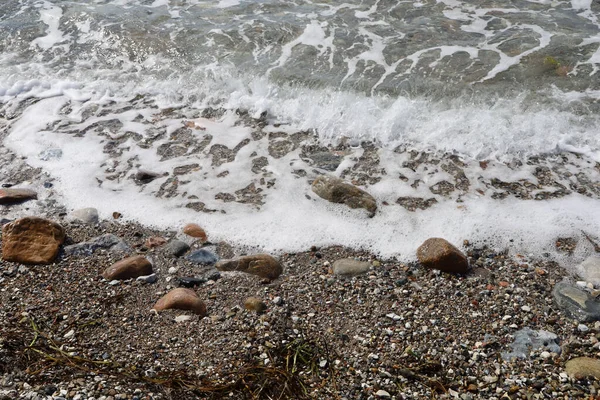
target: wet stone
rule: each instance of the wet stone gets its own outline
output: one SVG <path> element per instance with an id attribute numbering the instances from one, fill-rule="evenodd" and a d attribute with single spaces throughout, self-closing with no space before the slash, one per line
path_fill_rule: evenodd
<path id="1" fill-rule="evenodd" d="M 588 322 L 600 320 L 600 303 L 588 293 L 567 282 L 560 282 L 555 285 L 552 293 L 557 304 L 567 315 L 581 322 Z"/>
<path id="2" fill-rule="evenodd" d="M 353 209 L 361 208 L 367 210 L 370 216 L 373 217 L 377 209 L 377 205 L 376 201 L 370 194 L 355 186 L 345 182 L 341 179 L 333 176 L 320 176 L 312 183 L 312 190 L 320 197 L 331 202 L 344 204 Z"/>

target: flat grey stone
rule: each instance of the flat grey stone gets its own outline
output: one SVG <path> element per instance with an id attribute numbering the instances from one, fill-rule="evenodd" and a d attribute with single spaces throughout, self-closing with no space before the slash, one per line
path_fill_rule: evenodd
<path id="1" fill-rule="evenodd" d="M 64 249 L 65 254 L 69 255 L 88 256 L 92 254 L 99 249 L 107 250 L 113 253 L 126 254 L 134 251 L 121 239 L 115 235 L 111 234 L 105 234 L 92 239 L 89 241 L 66 246 Z"/>
<path id="2" fill-rule="evenodd" d="M 514 333 L 514 340 L 511 345 L 511 352 L 502 352 L 502 358 L 508 361 L 515 358 L 523 359 L 528 358 L 531 351 L 534 350 L 544 350 L 558 354 L 561 354 L 561 348 L 559 344 L 559 340 L 557 335 L 551 332 L 543 330 L 533 330 L 529 328 L 524 328 Z"/>
<path id="3" fill-rule="evenodd" d="M 557 304 L 567 315 L 581 322 L 588 322 L 600 320 L 600 303 L 593 298 L 590 294 L 583 290 L 566 282 L 560 282 L 555 285 L 552 293 Z"/>
<path id="4" fill-rule="evenodd" d="M 334 274 L 340 276 L 354 276 L 366 273 L 371 267 L 371 265 L 369 262 L 359 261 L 349 258 L 345 259 L 341 259 L 334 262 L 332 268 Z"/>
<path id="5" fill-rule="evenodd" d="M 164 247 L 167 253 L 170 255 L 174 257 L 179 257 L 186 253 L 190 248 L 190 246 L 186 243 L 182 241 L 175 239 L 170 242 Z"/>
<path id="6" fill-rule="evenodd" d="M 81 209 L 75 210 L 71 213 L 71 217 L 76 220 L 88 225 L 96 225 L 99 221 L 99 216 L 97 208 L 83 208 Z"/>
<path id="7" fill-rule="evenodd" d="M 600 256 L 590 256 L 580 264 L 576 267 L 576 271 L 580 277 L 586 281 L 591 283 L 596 286 L 600 285 Z"/>

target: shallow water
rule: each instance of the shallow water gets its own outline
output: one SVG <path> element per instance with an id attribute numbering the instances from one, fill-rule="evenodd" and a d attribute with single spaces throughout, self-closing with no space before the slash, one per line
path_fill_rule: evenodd
<path id="1" fill-rule="evenodd" d="M 307 131 L 316 136 L 315 146 L 349 144 L 345 163 L 333 172 L 340 176 L 362 152 L 360 142 L 369 140 L 381 148 L 381 167 L 387 171 L 401 170 L 392 150 L 400 148 L 456 154 L 466 160 L 524 161 L 531 155 L 573 152 L 584 157 L 579 166 L 600 162 L 600 3 L 592 0 L 552 1 L 364 1 L 358 4 L 335 1 L 269 1 L 129 0 L 63 1 L 5 0 L 0 11 L 0 121 L 7 134 L 6 145 L 57 179 L 56 189 L 70 208 L 94 205 L 107 215 L 114 209 L 128 209 L 130 217 L 163 225 L 199 216 L 184 207 L 193 195 L 208 207 L 226 212 L 200 216 L 218 237 L 233 237 L 241 243 L 279 249 L 300 249 L 315 243 L 364 246 L 385 254 L 407 253 L 420 240 L 434 234 L 458 240 L 492 238 L 492 243 L 506 244 L 507 236 L 524 237 L 534 251 L 543 251 L 562 230 L 574 235 L 584 229 L 600 232 L 600 212 L 596 201 L 576 194 L 546 203 L 521 203 L 523 216 L 506 215 L 482 225 L 476 219 L 501 211 L 519 215 L 510 199 L 488 203 L 471 191 L 465 192 L 466 205 L 440 195 L 438 204 L 416 216 L 395 205 L 369 221 L 326 208 L 315 211 L 314 201 L 304 201 L 313 173 L 303 162 L 298 145 L 282 158 L 273 158 L 266 140 L 256 139 L 256 120 L 239 117 L 245 113 L 262 120 L 269 134 Z M 165 198 L 163 187 L 168 177 L 140 189 L 127 178 L 137 167 L 172 174 L 173 168 L 196 162 L 203 171 L 189 179 L 194 188 Z M 190 124 L 197 141 L 208 140 L 204 149 L 179 151 L 170 159 L 160 154 L 177 130 Z M 431 196 L 416 187 L 413 194 L 389 173 L 371 188 L 381 202 L 405 194 Z M 263 188 L 262 205 L 223 201 L 214 196 L 246 188 L 250 181 Z M 246 139 L 253 140 L 222 165 L 213 165 L 215 144 L 234 149 Z M 267 158 L 266 180 L 277 178 L 270 186 L 249 172 L 254 158 Z M 421 172 L 418 179 L 431 186 L 444 179 L 444 171 Z M 530 228 L 547 218 L 546 234 L 531 240 Z M 313 226 L 304 216 L 316 212 L 328 227 Z M 63 155 L 52 160 L 39 155 L 47 149 L 61 149 Z M 262 233 L 250 238 L 235 232 L 240 225 Z M 305 180 L 295 179 L 292 171 L 304 168 L 309 172 Z M 204 118 L 207 108 L 225 110 L 225 114 Z M 471 222 L 435 225 L 432 221 L 453 219 Z M 400 233 L 406 243 L 396 244 L 389 238 Z M 161 110 L 176 107 L 178 115 L 163 115 Z M 310 228 L 310 237 L 299 241 L 299 234 Z M 537 179 L 527 170 L 521 174 L 533 182 Z M 90 204 L 98 199 L 109 200 L 105 205 Z M 288 233 L 278 236 L 277 224 Z M 499 177 L 509 182 L 508 171 Z"/>

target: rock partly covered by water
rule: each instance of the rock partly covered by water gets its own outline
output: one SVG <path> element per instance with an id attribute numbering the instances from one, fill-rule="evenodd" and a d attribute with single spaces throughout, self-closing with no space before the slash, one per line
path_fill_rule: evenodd
<path id="1" fill-rule="evenodd" d="M 71 217 L 75 220 L 81 222 L 85 224 L 92 225 L 99 223 L 99 216 L 97 208 L 83 208 L 81 209 L 75 210 L 71 213 Z"/>
<path id="2" fill-rule="evenodd" d="M 35 191 L 28 189 L 8 188 L 0 189 L 0 205 L 7 205 L 20 203 L 29 200 L 33 199 L 37 199 L 37 194 Z"/>
<path id="3" fill-rule="evenodd" d="M 88 256 L 92 254 L 98 249 L 107 250 L 113 253 L 118 253 L 125 254 L 130 253 L 133 251 L 130 246 L 117 236 L 113 234 L 106 234 L 94 238 L 88 241 L 71 245 L 64 248 L 65 254 L 69 255 Z"/>
<path id="4" fill-rule="evenodd" d="M 331 202 L 344 204 L 353 209 L 361 208 L 367 210 L 372 217 L 377 210 L 377 205 L 376 201 L 370 194 L 363 190 L 334 176 L 321 175 L 312 184 L 312 191 L 322 198 Z"/>
<path id="5" fill-rule="evenodd" d="M 284 271 L 278 260 L 267 254 L 257 254 L 255 255 L 244 256 L 233 259 L 220 261 L 214 266 L 221 271 L 238 271 L 256 275 L 262 278 L 269 279 L 276 279 Z"/>
<path id="6" fill-rule="evenodd" d="M 25 217 L 4 225 L 2 229 L 2 258 L 7 261 L 11 261 L 29 264 L 43 264 L 52 263 L 58 254 L 60 245 L 65 241 L 65 232 L 62 226 L 52 221 L 36 217 Z"/>
<path id="7" fill-rule="evenodd" d="M 417 250 L 417 258 L 422 265 L 428 268 L 437 269 L 444 272 L 455 273 L 466 273 L 468 269 L 468 261 L 466 256 L 458 249 L 453 245 L 444 239 L 440 238 L 429 238 Z"/>
<path id="8" fill-rule="evenodd" d="M 108 268 L 103 272 L 102 276 L 109 281 L 116 280 L 122 280 L 140 277 L 141 276 L 147 276 L 153 273 L 152 263 L 144 256 L 139 255 L 137 256 L 129 257 L 119 261 Z"/>
<path id="9" fill-rule="evenodd" d="M 354 276 L 359 275 L 365 273 L 370 269 L 371 265 L 369 262 L 361 261 L 356 260 L 351 258 L 346 258 L 335 261 L 332 266 L 332 270 L 333 274 L 340 276 Z"/>
<path id="10" fill-rule="evenodd" d="M 188 310 L 203 317 L 206 315 L 206 306 L 202 300 L 198 297 L 194 291 L 184 288 L 177 288 L 172 290 L 157 301 L 153 308 L 154 310 L 159 311 L 170 309 Z"/>
<path id="11" fill-rule="evenodd" d="M 569 360 L 565 365 L 565 370 L 568 376 L 574 379 L 581 379 L 585 378 L 592 377 L 596 379 L 600 379 L 600 360 L 587 357 L 579 357 Z"/>
<path id="12" fill-rule="evenodd" d="M 600 302 L 599 302 L 587 292 L 568 282 L 563 281 L 556 284 L 552 293 L 557 304 L 566 314 L 575 319 L 582 322 L 595 321 L 600 320 Z"/>

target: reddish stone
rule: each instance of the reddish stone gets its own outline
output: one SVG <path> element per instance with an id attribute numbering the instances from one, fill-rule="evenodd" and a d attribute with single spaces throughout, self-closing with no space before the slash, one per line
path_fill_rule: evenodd
<path id="1" fill-rule="evenodd" d="M 29 264 L 47 264 L 52 262 L 58 254 L 60 245 L 64 242 L 65 236 L 64 229 L 58 224 L 52 221 L 36 217 L 26 217 L 4 225 L 2 232 L 2 258 L 7 261 L 11 261 Z"/>
<path id="2" fill-rule="evenodd" d="M 154 306 L 153 309 L 157 311 L 161 311 L 169 309 L 189 310 L 202 317 L 207 315 L 206 305 L 199 298 L 193 290 L 182 288 L 178 288 L 171 291 L 159 299 Z"/>
<path id="3" fill-rule="evenodd" d="M 152 263 L 143 256 L 139 255 L 126 258 L 114 264 L 105 270 L 102 274 L 103 277 L 108 280 L 122 280 L 134 278 L 141 276 L 146 276 L 153 273 Z"/>
<path id="4" fill-rule="evenodd" d="M 186 225 L 183 229 L 183 233 L 187 234 L 189 236 L 201 239 L 203 242 L 207 241 L 207 235 L 203 228 L 202 229 L 199 225 L 192 223 Z"/>
<path id="5" fill-rule="evenodd" d="M 444 272 L 455 273 L 466 273 L 468 269 L 468 261 L 465 255 L 453 245 L 444 239 L 438 238 L 429 238 L 417 249 L 417 257 L 420 263 L 426 267 L 440 270 Z"/>

